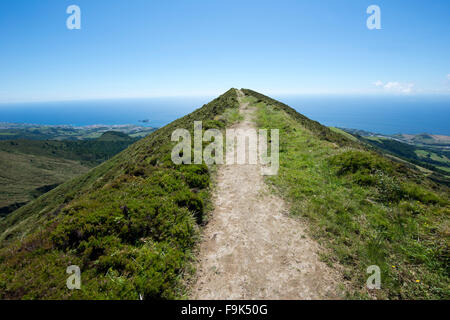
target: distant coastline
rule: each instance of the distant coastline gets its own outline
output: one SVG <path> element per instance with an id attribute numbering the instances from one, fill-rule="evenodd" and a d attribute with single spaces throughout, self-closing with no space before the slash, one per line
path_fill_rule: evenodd
<path id="1" fill-rule="evenodd" d="M 107 132 L 119 132 L 127 135 L 133 138 L 142 138 L 156 130 L 158 128 L 147 126 L 141 126 L 125 124 L 121 125 L 108 125 L 98 124 L 82 126 L 62 125 L 50 125 L 30 124 L 12 123 L 0 122 L 0 140 L 15 140 L 19 139 L 38 140 L 78 140 L 95 139 Z"/>
<path id="2" fill-rule="evenodd" d="M 423 133 L 439 135 L 450 135 L 450 96 L 361 96 L 323 95 L 304 95 L 300 96 L 280 96 L 276 98 L 287 104 L 306 116 L 328 126 L 357 129 L 386 135 L 401 134 L 419 134 Z M 105 125 L 110 126 L 127 124 L 148 127 L 161 127 L 180 117 L 189 113 L 202 106 L 210 98 L 206 97 L 192 97 L 188 98 L 158 98 L 142 99 L 85 101 L 14 104 L 0 104 L 0 122 L 24 124 L 70 126 L 79 127 Z"/>
<path id="3" fill-rule="evenodd" d="M 305 95 L 303 96 L 282 96 L 277 98 L 311 119 L 328 126 L 357 129 L 386 135 L 403 134 L 411 134 L 415 135 L 424 133 L 436 135 L 450 135 L 450 95 L 432 96 L 428 95 L 420 96 L 411 96 L 407 95 L 397 96 L 369 96 L 317 95 Z"/>
<path id="4" fill-rule="evenodd" d="M 150 127 L 146 126 L 142 126 L 133 124 L 94 124 L 78 126 L 74 125 L 66 124 L 48 124 L 26 123 L 20 123 L 0 122 L 0 129 L 22 129 L 42 127 L 57 128 L 83 129 L 97 129 L 102 128 L 109 129 L 119 128 L 117 129 L 124 128 L 124 129 L 131 128 L 141 128 L 146 129 Z"/>

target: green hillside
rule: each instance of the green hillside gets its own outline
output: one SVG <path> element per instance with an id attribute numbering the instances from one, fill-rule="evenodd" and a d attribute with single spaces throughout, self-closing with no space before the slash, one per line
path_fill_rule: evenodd
<path id="1" fill-rule="evenodd" d="M 190 114 L 171 123 L 132 145 L 116 156 L 85 174 L 62 185 L 14 212 L 0 223 L 0 299 L 122 299 L 171 299 L 185 297 L 184 282 L 192 272 L 193 249 L 199 237 L 200 226 L 205 223 L 210 205 L 210 190 L 216 168 L 203 165 L 174 165 L 169 157 L 174 143 L 170 142 L 171 133 L 178 128 L 193 130 L 193 121 L 203 121 L 203 129 L 214 128 L 223 129 L 240 120 L 236 90 L 231 89 L 223 95 Z M 288 106 L 254 91 L 243 89 L 245 100 L 258 108 L 257 123 L 260 128 L 280 129 L 280 167 L 278 175 L 266 177 L 266 182 L 289 203 L 292 215 L 307 222 L 309 232 L 324 248 L 323 260 L 343 273 L 347 298 L 430 299 L 449 299 L 449 188 L 427 178 L 424 173 L 400 162 L 395 162 L 338 130 L 332 130 L 300 114 Z M 82 273 L 82 290 L 71 291 L 65 288 L 68 265 L 80 265 Z M 382 270 L 382 290 L 368 291 L 365 286 L 367 277 L 366 268 L 377 264 Z"/>
<path id="2" fill-rule="evenodd" d="M 102 134 L 99 138 L 87 140 L 71 141 L 66 140 L 62 141 L 48 140 L 22 140 L 24 139 L 14 140 L 0 141 L 0 151 L 11 153 L 16 153 L 67 159 L 76 160 L 87 166 L 93 167 L 107 160 L 131 144 L 140 139 L 131 137 L 123 133 L 119 132 L 110 131 Z"/>
<path id="3" fill-rule="evenodd" d="M 97 141 L 131 141 L 134 139 L 132 138 L 126 134 L 118 131 L 108 131 L 104 133 L 98 138 L 97 137 Z"/>
<path id="4" fill-rule="evenodd" d="M 449 189 L 426 178 L 426 174 L 402 162 L 394 162 L 346 136 L 321 126 L 300 115 L 284 104 L 250 90 L 243 90 L 250 102 L 258 106 L 258 125 L 262 128 L 280 128 L 280 169 L 278 175 L 267 178 L 267 182 L 290 202 L 292 215 L 306 219 L 310 226 L 310 232 L 327 250 L 327 255 L 322 257 L 329 265 L 338 264 L 344 267 L 344 275 L 348 283 L 348 298 L 429 299 L 450 299 L 449 264 Z M 371 265 L 378 265 L 382 272 L 382 289 L 369 292 L 365 289 L 366 268 Z"/>
<path id="5" fill-rule="evenodd" d="M 80 141 L 28 140 L 14 140 L 0 141 L 0 192 L 0 217 L 6 215 L 35 198 L 49 191 L 60 184 L 86 172 L 97 165 L 109 159 L 137 140 L 121 132 L 109 131 L 104 133 L 97 139 Z"/>
<path id="6" fill-rule="evenodd" d="M 436 181 L 450 186 L 450 150 L 432 146 L 421 146 L 413 145 L 387 138 L 377 137 L 358 137 L 362 141 L 376 148 L 410 162 L 431 171 L 430 178 Z"/>
<path id="7" fill-rule="evenodd" d="M 147 127 L 132 125 L 95 125 L 80 127 L 76 127 L 67 125 L 55 126 L 42 125 L 7 123 L 0 122 L 0 140 L 67 140 L 77 141 L 76 140 L 96 139 L 100 137 L 105 133 L 111 131 L 124 133 L 134 138 L 141 138 L 156 130 L 155 128 L 146 126 Z"/>
<path id="8" fill-rule="evenodd" d="M 334 130 L 338 130 L 359 140 L 363 143 L 389 154 L 412 163 L 425 169 L 430 171 L 430 178 L 438 182 L 450 185 L 450 136 L 440 135 L 418 134 L 419 135 L 405 134 L 385 135 L 368 132 L 363 130 L 344 128 L 340 129 L 332 128 Z"/>
<path id="9" fill-rule="evenodd" d="M 223 128 L 230 123 L 232 112 L 226 110 L 238 107 L 236 90 L 230 91 L 190 114 L 173 122 L 134 144 L 121 153 L 85 174 L 60 186 L 13 213 L 0 223 L 0 240 L 3 247 L 0 251 L 0 299 L 138 299 L 140 295 L 147 299 L 180 297 L 183 293 L 180 289 L 182 275 L 187 272 L 192 248 L 198 234 L 198 225 L 202 223 L 208 206 L 210 177 L 211 171 L 204 165 L 173 165 L 170 156 L 174 143 L 170 142 L 172 131 L 178 128 L 193 130 L 193 120 L 203 120 L 203 128 Z M 70 265 L 79 265 L 82 271 L 82 290 L 69 291 L 66 287 L 66 268 Z"/>
<path id="10" fill-rule="evenodd" d="M 0 217 L 5 216 L 16 209 L 22 206 L 31 200 L 41 195 L 62 183 L 88 171 L 89 167 L 73 160 L 48 156 L 19 153 L 0 150 Z"/>

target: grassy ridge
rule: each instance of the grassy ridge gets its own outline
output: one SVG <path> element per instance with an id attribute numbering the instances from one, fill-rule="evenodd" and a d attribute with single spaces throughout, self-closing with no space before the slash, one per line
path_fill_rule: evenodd
<path id="1" fill-rule="evenodd" d="M 242 89 L 243 93 L 247 95 L 256 98 L 256 102 L 263 102 L 276 110 L 281 111 L 287 114 L 294 119 L 299 123 L 309 130 L 320 139 L 335 143 L 341 146 L 348 146 L 361 147 L 360 144 L 356 143 L 351 139 L 330 129 L 327 127 L 322 125 L 318 122 L 314 121 L 299 113 L 292 108 L 285 104 L 281 102 L 259 93 L 252 90 L 246 89 Z"/>
<path id="2" fill-rule="evenodd" d="M 173 122 L 134 144 L 118 155 L 82 176 L 62 185 L 26 206 L 16 211 L 0 224 L 2 247 L 0 251 L 0 299 L 138 299 L 140 295 L 147 299 L 170 299 L 182 296 L 181 280 L 198 234 L 198 226 L 203 220 L 208 206 L 209 194 L 210 170 L 204 165 L 174 165 L 169 157 L 174 143 L 169 142 L 172 132 L 179 127 L 193 131 L 193 121 L 203 120 L 203 129 L 214 128 L 222 129 L 229 124 L 229 117 L 221 116 L 228 109 L 238 108 L 236 91 L 232 89 L 223 95 L 190 114 Z M 79 265 L 82 272 L 82 290 L 69 291 L 66 287 L 66 268 L 70 265 Z"/>
<path id="3" fill-rule="evenodd" d="M 280 129 L 280 168 L 278 176 L 267 177 L 267 182 L 275 187 L 291 204 L 291 213 L 308 220 L 311 234 L 327 249 L 322 259 L 331 265 L 337 263 L 344 267 L 344 276 L 349 283 L 348 298 L 366 298 L 373 297 L 395 299 L 449 299 L 449 292 L 449 212 L 448 189 L 425 178 L 422 174 L 371 151 L 345 137 L 338 137 L 339 132 L 331 132 L 285 106 L 250 90 L 244 90 L 258 108 L 258 127 L 270 129 Z M 367 277 L 366 268 L 371 265 L 378 265 L 381 269 L 382 289 L 369 292 L 365 286 Z"/>

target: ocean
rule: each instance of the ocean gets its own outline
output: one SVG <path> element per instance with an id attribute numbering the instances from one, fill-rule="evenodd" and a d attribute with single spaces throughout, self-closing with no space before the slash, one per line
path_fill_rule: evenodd
<path id="1" fill-rule="evenodd" d="M 322 96 L 316 95 L 312 96 L 275 96 L 273 97 L 287 104 L 306 116 L 323 124 L 329 126 L 358 129 L 376 133 L 389 134 L 403 133 L 412 134 L 418 134 L 422 133 L 450 135 L 450 95 L 430 96 L 346 96 L 329 95 Z"/>
<path id="2" fill-rule="evenodd" d="M 277 96 L 273 97 L 289 105 L 304 115 L 325 125 L 330 126 L 359 129 L 377 133 L 388 134 L 402 133 L 415 134 L 424 133 L 450 135 L 450 95 L 432 96 L 349 96 L 327 95 L 292 95 Z M 160 98 L 82 101 L 25 103 L 0 104 L 0 122 L 82 126 L 98 124 L 132 124 L 156 127 L 160 127 L 198 108 L 213 99 L 213 97 L 196 97 L 180 98 Z"/>
<path id="3" fill-rule="evenodd" d="M 176 119 L 185 115 L 191 112 L 212 100 L 215 97 L 192 97 L 174 98 L 169 98 L 127 99 L 105 100 L 73 101 L 55 102 L 23 103 L 0 104 L 0 122 L 19 123 L 46 125 L 64 125 L 83 126 L 101 124 L 112 125 L 127 124 L 131 124 L 143 126 L 160 127 L 165 125 Z"/>

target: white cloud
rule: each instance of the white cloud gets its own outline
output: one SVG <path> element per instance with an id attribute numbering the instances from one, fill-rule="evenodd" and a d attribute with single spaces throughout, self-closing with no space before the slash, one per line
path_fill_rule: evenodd
<path id="1" fill-rule="evenodd" d="M 402 83 L 393 81 L 384 83 L 381 81 L 377 81 L 373 84 L 377 87 L 382 88 L 387 91 L 391 92 L 404 93 L 410 93 L 414 90 L 414 86 L 416 86 L 412 83 Z"/>
<path id="2" fill-rule="evenodd" d="M 379 87 L 383 86 L 383 82 L 379 80 L 375 82 L 374 81 L 374 85 L 378 87 Z"/>
<path id="3" fill-rule="evenodd" d="M 447 74 L 447 79 L 450 80 L 450 74 Z"/>

